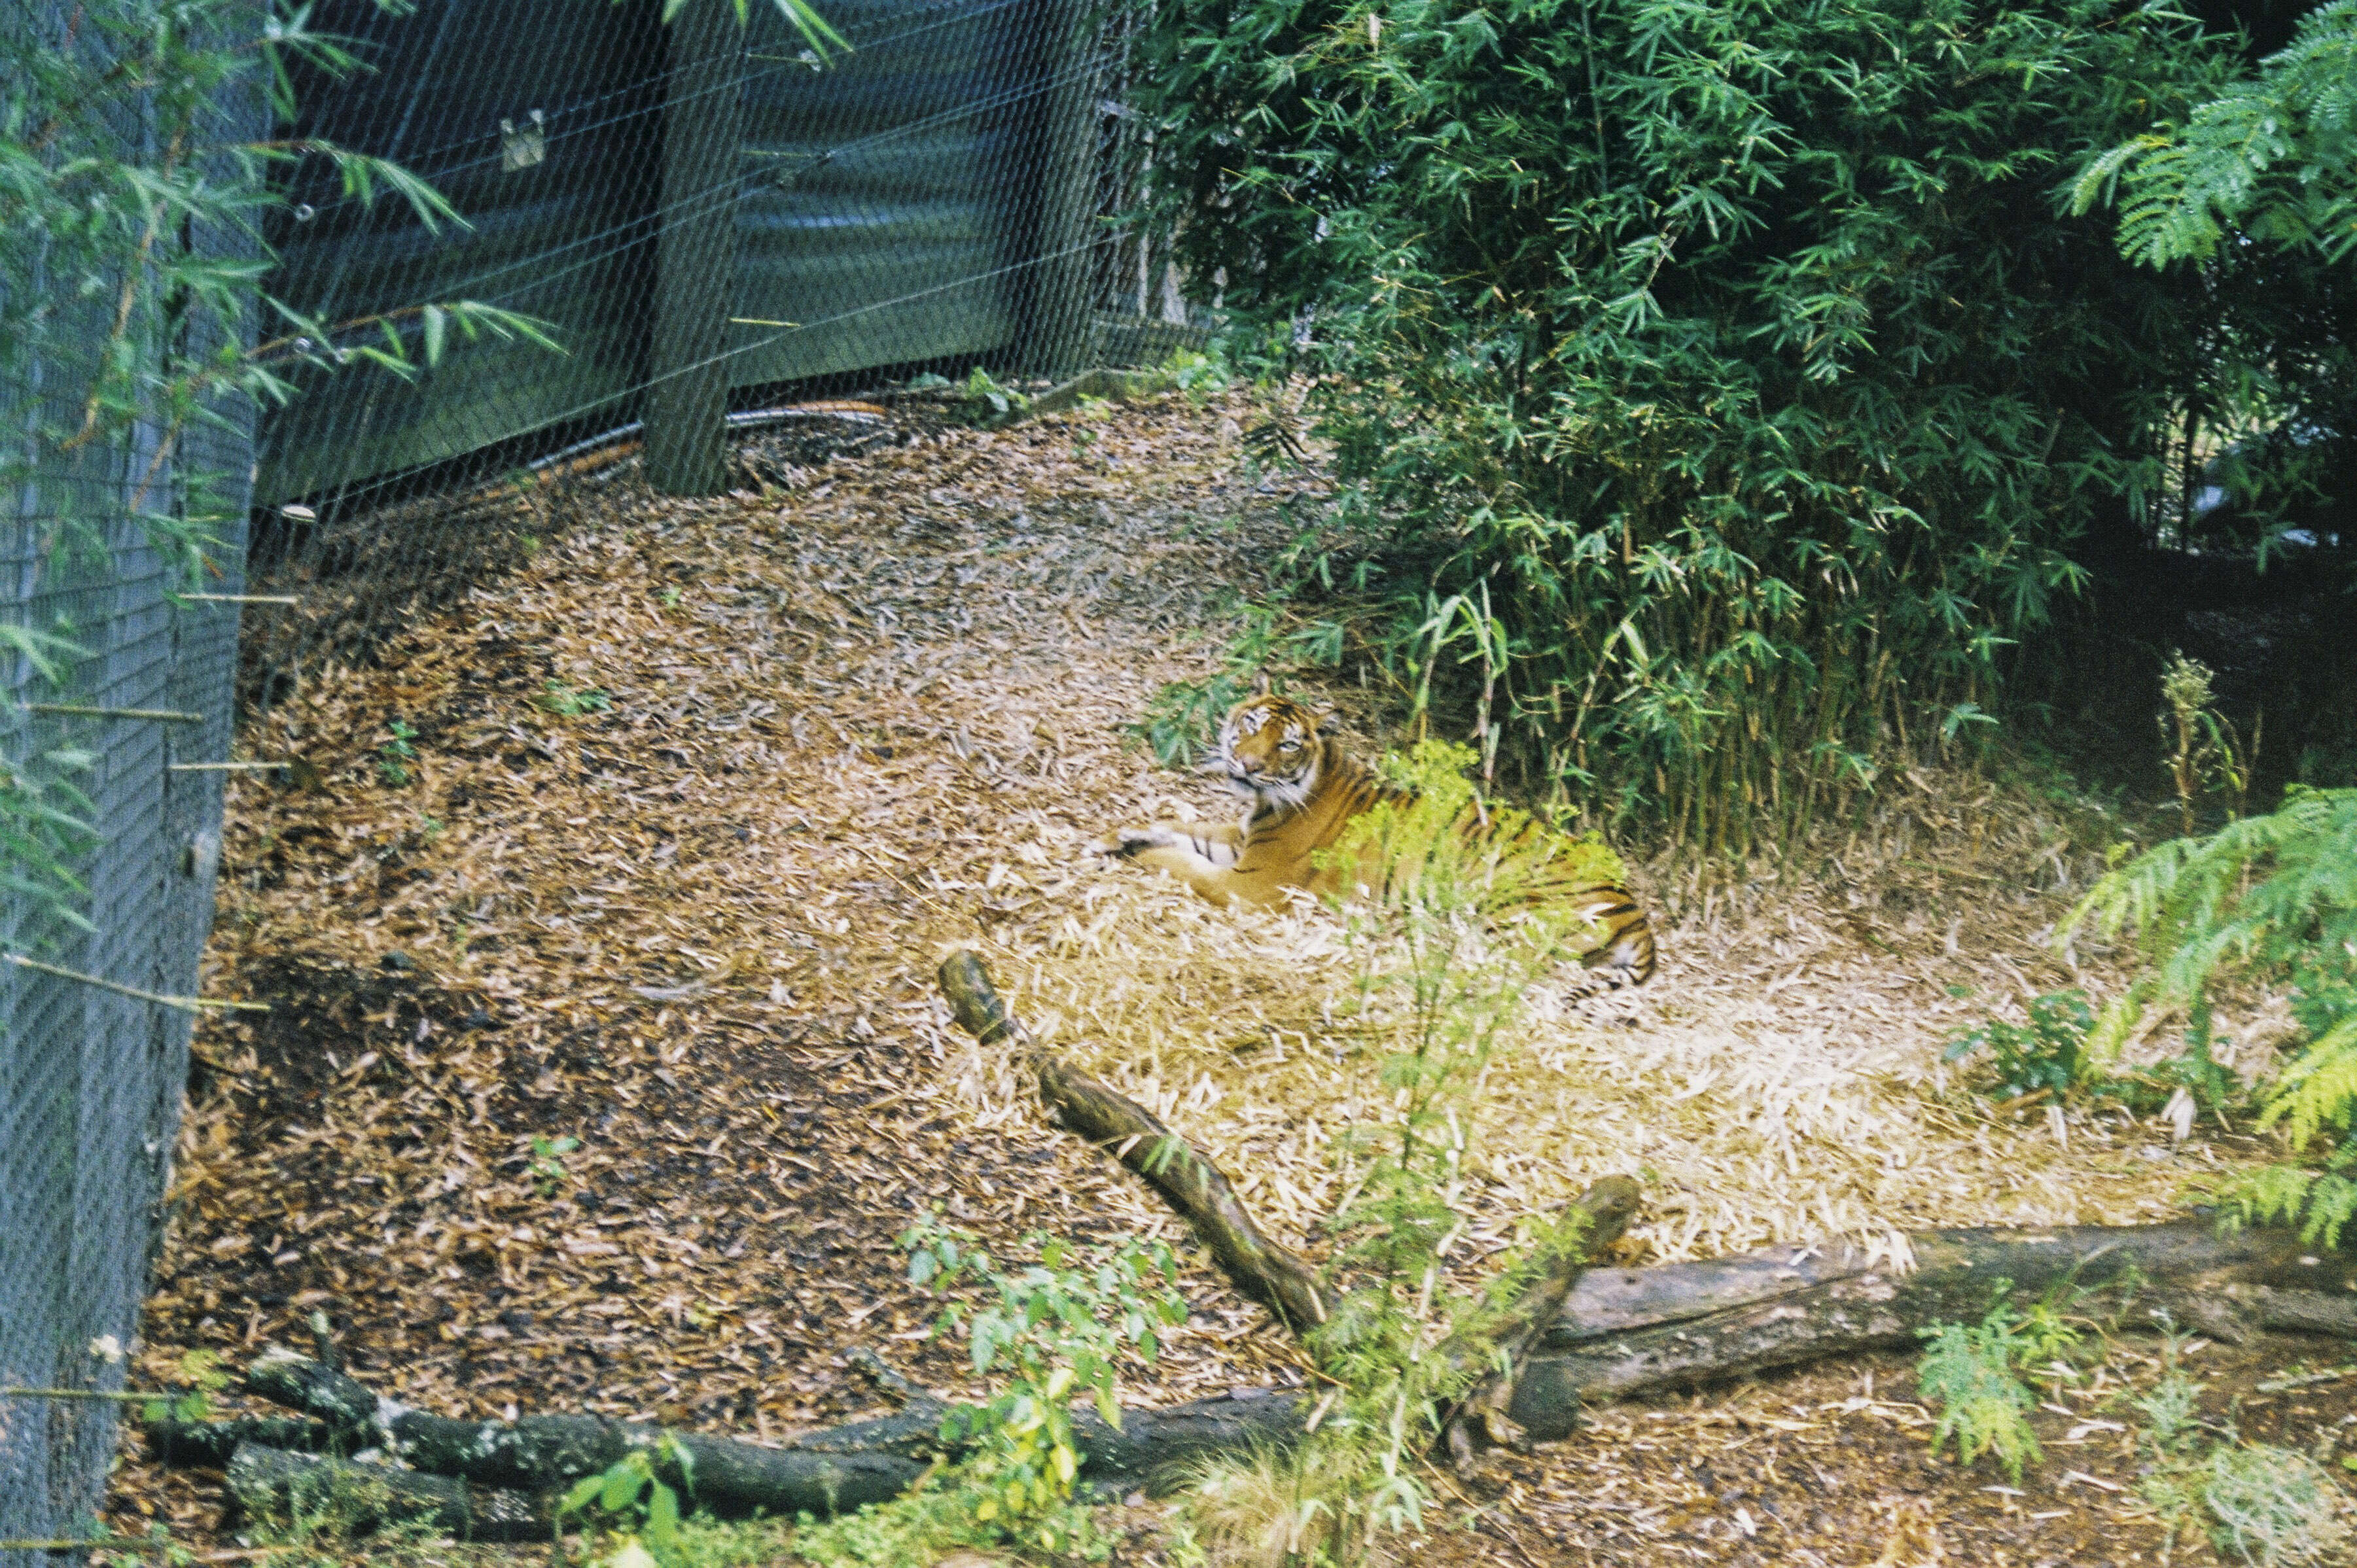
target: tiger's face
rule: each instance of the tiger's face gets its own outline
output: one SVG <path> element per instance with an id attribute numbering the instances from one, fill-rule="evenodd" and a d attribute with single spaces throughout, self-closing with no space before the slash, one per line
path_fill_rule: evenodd
<path id="1" fill-rule="evenodd" d="M 1260 803 L 1297 808 L 1306 803 L 1317 787 L 1327 748 L 1327 728 L 1322 716 L 1300 703 L 1283 697 L 1265 694 L 1249 698 L 1232 709 L 1222 725 L 1212 765 L 1232 789 Z"/>

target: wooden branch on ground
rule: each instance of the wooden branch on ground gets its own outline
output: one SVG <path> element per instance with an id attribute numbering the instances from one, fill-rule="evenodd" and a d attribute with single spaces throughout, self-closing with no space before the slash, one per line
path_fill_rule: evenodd
<path id="1" fill-rule="evenodd" d="M 1037 1079 L 1041 1100 L 1067 1128 L 1103 1149 L 1154 1187 L 1188 1224 L 1236 1289 L 1298 1333 L 1325 1321 L 1329 1310 L 1311 1269 L 1298 1255 L 1265 1236 L 1218 1166 L 1146 1110 L 1035 1042 L 1006 1012 L 978 957 L 962 950 L 942 962 L 939 981 L 960 1024 L 985 1046 L 1011 1040 Z"/>

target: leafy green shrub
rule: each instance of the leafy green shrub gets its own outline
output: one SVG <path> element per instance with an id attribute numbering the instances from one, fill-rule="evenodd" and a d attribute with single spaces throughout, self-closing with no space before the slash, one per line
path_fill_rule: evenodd
<path id="1" fill-rule="evenodd" d="M 1986 724 L 2003 648 L 2078 582 L 2067 550 L 2098 513 L 2164 483 L 2141 444 L 2189 361 L 2190 293 L 2126 264 L 2098 231 L 2056 211 L 2051 186 L 2089 147 L 2126 137 L 2217 73 L 2183 18 L 2087 1 L 1746 4 L 1746 0 L 1512 0 L 1476 10 L 1425 0 L 1370 10 L 1343 0 L 1173 0 L 1148 39 L 1164 187 L 1197 276 L 1224 268 L 1227 303 L 1258 330 L 1304 328 L 1316 427 L 1333 442 L 1347 549 L 1367 557 L 1399 674 L 1469 703 L 1485 683 L 1521 766 L 1620 811 L 1654 812 L 1684 842 L 1742 848 L 1839 805 L 1896 749 Z M 1500 638 L 1444 648 L 1445 607 L 1483 596 Z"/>
<path id="2" fill-rule="evenodd" d="M 2080 1081 L 2089 1067 L 2085 1046 L 2095 1022 L 2084 993 L 2073 989 L 2043 994 L 2030 1004 L 2029 1024 L 2020 1026 L 1996 1017 L 1953 1038 L 1943 1052 L 1944 1060 L 1957 1061 L 1985 1047 L 1993 1055 L 1995 1098 L 2014 1099 L 2042 1090 L 2059 1098 Z"/>
<path id="3" fill-rule="evenodd" d="M 1037 1264 L 1006 1270 L 971 1235 L 928 1217 L 902 1235 L 912 1283 L 944 1290 L 964 1279 L 985 1287 L 983 1305 L 949 1301 L 935 1321 L 936 1335 L 963 1334 L 975 1373 L 1001 1377 L 1003 1388 L 985 1405 L 955 1407 L 944 1418 L 939 1434 L 948 1451 L 963 1455 L 952 1469 L 905 1497 L 825 1523 L 805 1520 L 795 1549 L 813 1563 L 890 1567 L 930 1559 L 949 1547 L 1004 1545 L 1060 1556 L 1103 1556 L 1104 1546 L 1074 1495 L 1081 1457 L 1068 1406 L 1077 1393 L 1091 1397 L 1101 1418 L 1119 1428 L 1115 1366 L 1125 1352 L 1155 1360 L 1163 1331 L 1186 1318 L 1175 1259 L 1166 1244 L 1133 1238 L 1086 1258 L 1058 1238 L 1035 1234 L 1025 1241 L 1039 1256 Z"/>
<path id="4" fill-rule="evenodd" d="M 2112 872 L 2093 888 L 2061 929 L 2064 937 L 2090 922 L 2107 938 L 2133 929 L 2136 945 L 2156 966 L 2108 1010 L 2096 1031 L 2097 1043 L 2124 1037 L 2146 1006 L 2178 1004 L 2192 1009 L 2196 1039 L 2207 1037 L 2212 990 L 2231 977 L 2288 985 L 2292 1013 L 2308 1042 L 2274 1087 L 2260 1118 L 2262 1127 L 2282 1127 L 2295 1159 L 2229 1187 L 2225 1194 L 2247 1219 L 2301 1222 L 2305 1238 L 2334 1247 L 2357 1208 L 2357 789 L 2319 790 L 2294 785 L 2276 812 L 2234 822 L 2212 835 L 2162 843 Z"/>

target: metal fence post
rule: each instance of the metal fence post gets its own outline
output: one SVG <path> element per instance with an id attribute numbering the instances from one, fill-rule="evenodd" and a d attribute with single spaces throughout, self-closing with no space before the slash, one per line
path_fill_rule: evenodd
<path id="1" fill-rule="evenodd" d="M 645 410 L 645 465 L 648 480 L 658 492 L 675 495 L 714 495 L 726 489 L 726 415 L 729 377 L 724 352 L 735 294 L 736 222 L 742 148 L 745 32 L 729 0 L 689 0 L 672 23 L 663 128 L 662 212 L 655 284 L 651 378 Z"/>
<path id="2" fill-rule="evenodd" d="M 1046 106 L 1045 163 L 1039 197 L 1037 257 L 1027 333 L 1018 351 L 1020 367 L 1028 373 L 1058 378 L 1079 369 L 1088 356 L 1096 257 L 1097 127 L 1103 67 L 1103 51 L 1092 22 L 1099 13 L 1090 0 L 1047 0 L 1042 7 L 1047 31 L 1040 51 L 1050 85 Z"/>

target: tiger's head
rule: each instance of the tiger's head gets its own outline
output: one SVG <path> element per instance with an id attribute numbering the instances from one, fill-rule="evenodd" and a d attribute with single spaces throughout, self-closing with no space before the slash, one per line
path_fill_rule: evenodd
<path id="1" fill-rule="evenodd" d="M 1261 804 L 1298 809 L 1311 798 L 1328 768 L 1332 718 L 1281 695 L 1262 694 L 1250 697 L 1232 709 L 1222 722 L 1210 770 L 1221 774 L 1231 789 Z"/>

